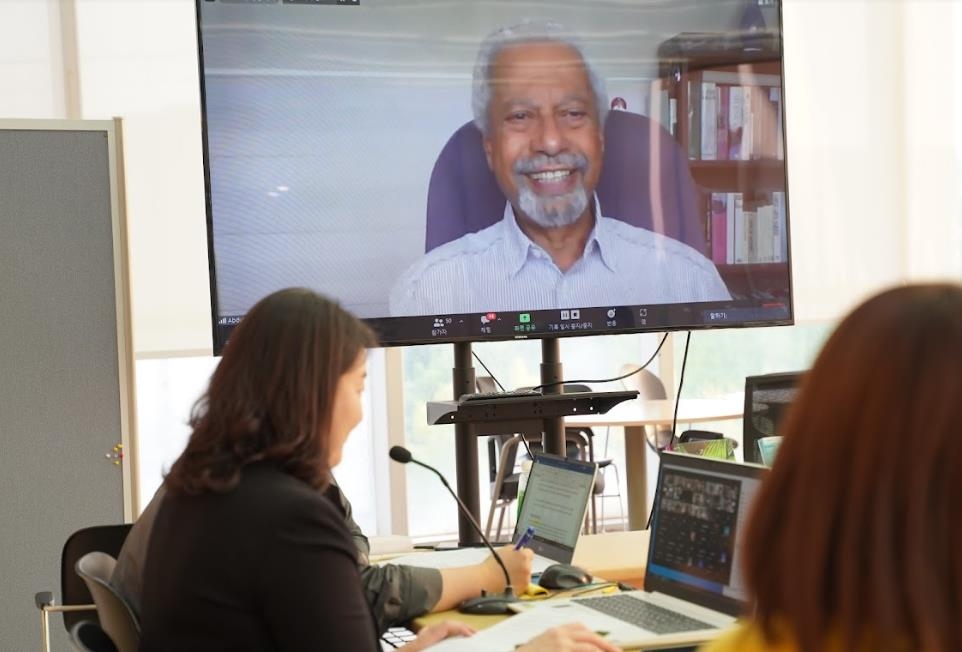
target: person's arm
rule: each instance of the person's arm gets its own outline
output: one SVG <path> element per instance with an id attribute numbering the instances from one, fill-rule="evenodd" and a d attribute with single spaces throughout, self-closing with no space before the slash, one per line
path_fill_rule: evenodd
<path id="1" fill-rule="evenodd" d="M 390 564 L 381 565 L 361 565 L 360 571 L 364 594 L 375 620 L 379 634 L 385 632 L 389 627 L 404 623 L 415 617 L 425 614 L 432 610 L 438 602 L 442 592 L 442 574 L 440 570 Z"/>
<path id="2" fill-rule="evenodd" d="M 365 566 L 369 564 L 370 546 L 370 542 L 360 527 L 353 518 L 353 510 L 351 504 L 336 482 L 332 481 L 325 491 L 325 496 L 334 503 L 342 513 L 345 526 L 351 536 L 358 551 L 359 564 Z"/>
<path id="3" fill-rule="evenodd" d="M 441 570 L 442 580 L 442 591 L 438 601 L 430 611 L 435 612 L 451 609 L 467 599 L 480 595 L 482 589 L 491 593 L 504 591 L 505 585 L 504 573 L 492 555 L 483 562 L 476 565 Z M 513 588 L 516 595 L 523 593 L 527 588 L 530 581 L 533 554 L 530 549 L 514 550 L 512 546 L 505 546 L 498 549 L 499 554 L 508 570 Z"/>
<path id="4" fill-rule="evenodd" d="M 361 566 L 361 576 L 366 598 L 376 621 L 378 632 L 382 633 L 390 627 L 427 613 L 452 609 L 466 599 L 480 595 L 481 591 L 498 592 L 504 590 L 504 575 L 492 556 L 479 564 L 455 568 L 433 569 L 390 564 Z M 516 593 L 524 592 L 530 582 L 531 564 L 533 553 L 529 550 L 515 551 L 510 546 L 498 549 L 511 576 Z"/>
<path id="5" fill-rule="evenodd" d="M 358 562 L 364 593 L 376 623 L 378 633 L 383 633 L 389 628 L 426 613 L 452 609 L 466 599 L 480 595 L 481 590 L 498 592 L 504 589 L 504 576 L 493 556 L 477 565 L 439 570 L 390 564 L 372 565 L 368 561 L 369 548 L 368 539 L 353 518 L 350 502 L 336 484 L 332 484 L 325 492 L 328 499 L 334 503 L 342 514 L 344 522 L 358 549 Z M 510 545 L 498 550 L 511 577 L 513 587 L 518 595 L 526 589 L 530 581 L 532 552 L 528 550 L 516 551 Z"/>

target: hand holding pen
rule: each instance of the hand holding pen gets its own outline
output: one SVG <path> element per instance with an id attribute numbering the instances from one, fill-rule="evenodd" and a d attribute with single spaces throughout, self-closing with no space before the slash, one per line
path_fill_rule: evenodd
<path id="1" fill-rule="evenodd" d="M 508 544 L 499 548 L 499 553 L 511 577 L 511 584 L 519 593 L 524 591 L 531 581 L 531 572 L 534 555 L 533 550 L 524 546 L 530 541 L 534 534 L 534 528 L 530 528 L 513 544 Z M 487 561 L 493 561 L 492 557 Z"/>
<path id="2" fill-rule="evenodd" d="M 533 527 L 529 526 L 515 544 L 514 549 L 516 551 L 520 550 L 524 547 L 530 542 L 533 537 L 535 533 L 535 529 Z"/>

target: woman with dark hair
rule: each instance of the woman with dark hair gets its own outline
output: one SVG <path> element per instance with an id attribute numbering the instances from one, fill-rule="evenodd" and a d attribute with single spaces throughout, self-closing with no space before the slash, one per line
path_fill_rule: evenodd
<path id="1" fill-rule="evenodd" d="M 745 579 L 754 598 L 752 620 L 705 648 L 711 652 L 770 650 L 785 651 L 962 651 L 962 418 L 962 285 L 934 284 L 894 288 L 866 301 L 838 326 L 805 379 L 784 424 L 784 438 L 772 470 L 759 495 L 744 539 Z"/>
<path id="2" fill-rule="evenodd" d="M 198 402 L 191 417 L 192 436 L 165 479 L 166 493 L 154 517 L 143 574 L 141 651 L 178 650 L 378 650 L 375 623 L 363 593 L 357 562 L 357 550 L 337 506 L 324 495 L 349 433 L 362 420 L 361 398 L 365 381 L 366 349 L 377 342 L 368 327 L 334 303 L 306 289 L 288 289 L 272 294 L 254 306 L 232 334 L 206 393 Z M 469 635 L 472 631 L 463 624 L 448 622 L 426 628 L 407 649 L 419 650 L 451 635 Z M 580 640 L 601 641 L 592 632 L 571 627 L 558 629 L 535 641 L 533 649 L 553 649 L 543 643 L 560 641 L 559 650 Z"/>

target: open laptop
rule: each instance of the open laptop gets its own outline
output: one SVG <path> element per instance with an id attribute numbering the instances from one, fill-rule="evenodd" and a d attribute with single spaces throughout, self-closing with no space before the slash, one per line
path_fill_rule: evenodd
<path id="1" fill-rule="evenodd" d="M 605 632 L 609 640 L 624 647 L 695 644 L 715 637 L 719 628 L 729 626 L 741 611 L 747 598 L 742 576 L 740 550 L 737 544 L 766 469 L 760 466 L 694 456 L 664 453 L 662 457 L 653 509 L 644 590 L 604 596 L 544 601 L 505 622 L 508 629 L 524 630 L 528 621 L 539 631 L 559 623 L 577 621 L 596 631 Z"/>
<path id="2" fill-rule="evenodd" d="M 597 464 L 540 453 L 535 455 L 524 490 L 519 514 L 512 541 L 518 541 L 530 526 L 534 529 L 534 535 L 527 545 L 535 554 L 532 566 L 532 573 L 540 573 L 551 564 L 571 562 L 584 522 L 596 475 Z"/>
<path id="3" fill-rule="evenodd" d="M 512 540 L 516 543 L 529 527 L 534 528 L 534 536 L 526 545 L 536 553 L 532 563 L 532 571 L 535 575 L 555 563 L 570 563 L 578 541 L 593 488 L 597 468 L 597 464 L 537 452 L 532 463 L 521 504 L 521 509 Z M 489 556 L 489 551 L 482 546 L 429 553 L 417 553 L 395 558 L 391 562 L 421 567 L 446 568 L 479 563 Z"/>

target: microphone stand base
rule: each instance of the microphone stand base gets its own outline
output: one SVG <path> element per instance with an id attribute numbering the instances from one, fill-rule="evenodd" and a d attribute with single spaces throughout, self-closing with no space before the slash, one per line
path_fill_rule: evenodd
<path id="1" fill-rule="evenodd" d="M 462 613 L 473 614 L 502 614 L 513 613 L 509 607 L 510 604 L 518 602 L 519 598 L 514 595 L 512 591 L 505 591 L 504 593 L 498 594 L 483 595 L 463 601 L 458 607 L 458 611 Z"/>

